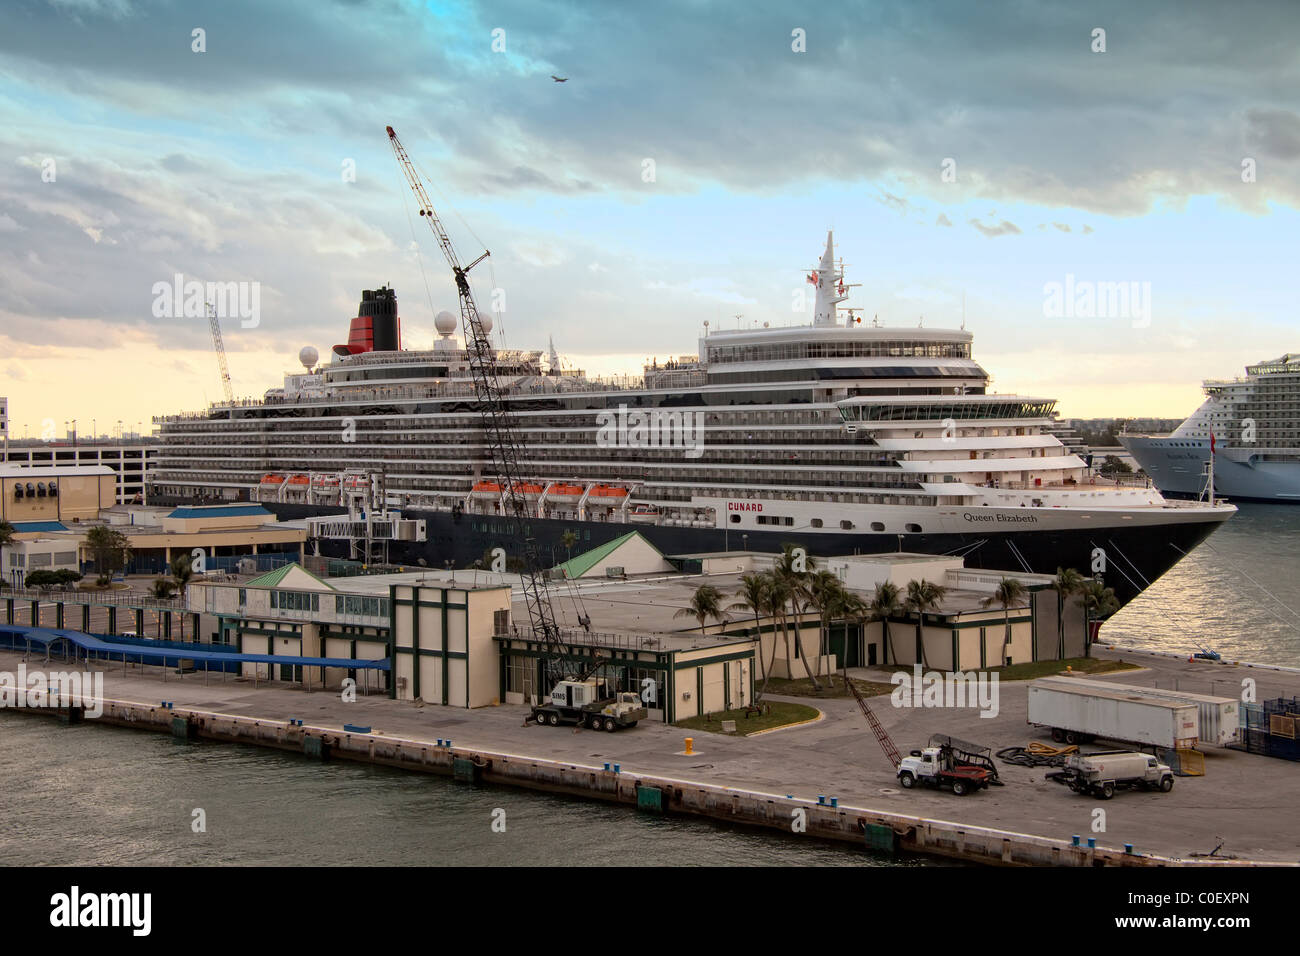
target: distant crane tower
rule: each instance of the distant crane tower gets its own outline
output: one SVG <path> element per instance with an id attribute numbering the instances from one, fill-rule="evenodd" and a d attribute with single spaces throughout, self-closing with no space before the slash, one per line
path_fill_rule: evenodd
<path id="1" fill-rule="evenodd" d="M 226 402 L 231 404 L 234 400 L 232 384 L 217 313 L 215 306 L 210 303 L 205 303 L 208 316 L 213 345 L 218 361 L 220 374 Z"/>

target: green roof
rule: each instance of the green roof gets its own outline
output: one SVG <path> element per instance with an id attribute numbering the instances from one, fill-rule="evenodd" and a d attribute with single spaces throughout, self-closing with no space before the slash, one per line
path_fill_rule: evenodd
<path id="1" fill-rule="evenodd" d="M 246 582 L 245 587 L 264 587 L 273 588 L 279 586 L 285 577 L 296 569 L 309 577 L 326 588 L 334 590 L 332 586 L 309 571 L 296 563 L 289 563 L 277 569 L 268 572 Z"/>
<path id="2" fill-rule="evenodd" d="M 634 538 L 639 539 L 662 555 L 654 545 L 637 531 L 632 531 L 569 560 L 559 565 L 568 578 L 579 578 L 613 552 Z"/>

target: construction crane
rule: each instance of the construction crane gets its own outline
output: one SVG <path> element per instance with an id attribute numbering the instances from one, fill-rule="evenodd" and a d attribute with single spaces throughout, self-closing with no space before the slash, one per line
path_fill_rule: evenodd
<path id="1" fill-rule="evenodd" d="M 875 736 L 890 763 L 892 768 L 897 768 L 901 762 L 901 755 L 889 734 L 877 719 L 865 700 L 852 681 L 845 675 L 844 680 L 846 685 L 856 700 Z"/>
<path id="2" fill-rule="evenodd" d="M 529 530 L 526 499 L 520 488 L 520 442 L 497 375 L 495 356 L 467 279 L 469 271 L 491 255 L 487 250 L 467 265 L 462 266 L 446 231 L 432 206 L 414 166 L 392 127 L 385 128 L 398 162 L 417 200 L 420 216 L 428 222 L 453 273 L 457 289 L 467 351 L 475 388 L 477 409 L 481 417 L 491 460 L 504 491 L 504 501 L 515 539 L 523 545 L 523 585 L 532 632 L 548 649 L 547 678 L 551 687 L 575 669 L 566 666 L 563 645 L 545 581 L 539 549 Z"/>
<path id="3" fill-rule="evenodd" d="M 214 348 L 218 361 L 220 373 L 225 399 L 228 404 L 233 403 L 233 390 L 216 307 L 210 303 L 205 303 Z"/>

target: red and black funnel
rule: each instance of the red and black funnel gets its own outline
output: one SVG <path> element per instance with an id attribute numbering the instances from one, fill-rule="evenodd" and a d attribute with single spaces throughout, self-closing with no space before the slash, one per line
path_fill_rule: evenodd
<path id="1" fill-rule="evenodd" d="M 364 290 L 356 318 L 351 319 L 348 343 L 333 346 L 334 353 L 343 356 L 375 351 L 400 351 L 400 319 L 398 315 L 395 293 L 391 288 L 382 287 L 376 290 Z"/>

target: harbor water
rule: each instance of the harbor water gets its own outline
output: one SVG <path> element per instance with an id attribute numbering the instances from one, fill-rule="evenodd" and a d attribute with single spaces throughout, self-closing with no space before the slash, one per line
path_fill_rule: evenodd
<path id="1" fill-rule="evenodd" d="M 1100 642 L 1185 654 L 1207 646 L 1226 658 L 1285 666 L 1300 666 L 1300 602 L 1297 598 L 1300 575 L 1300 505 L 1242 504 L 1235 515 L 1196 549 L 1101 627 Z"/>

